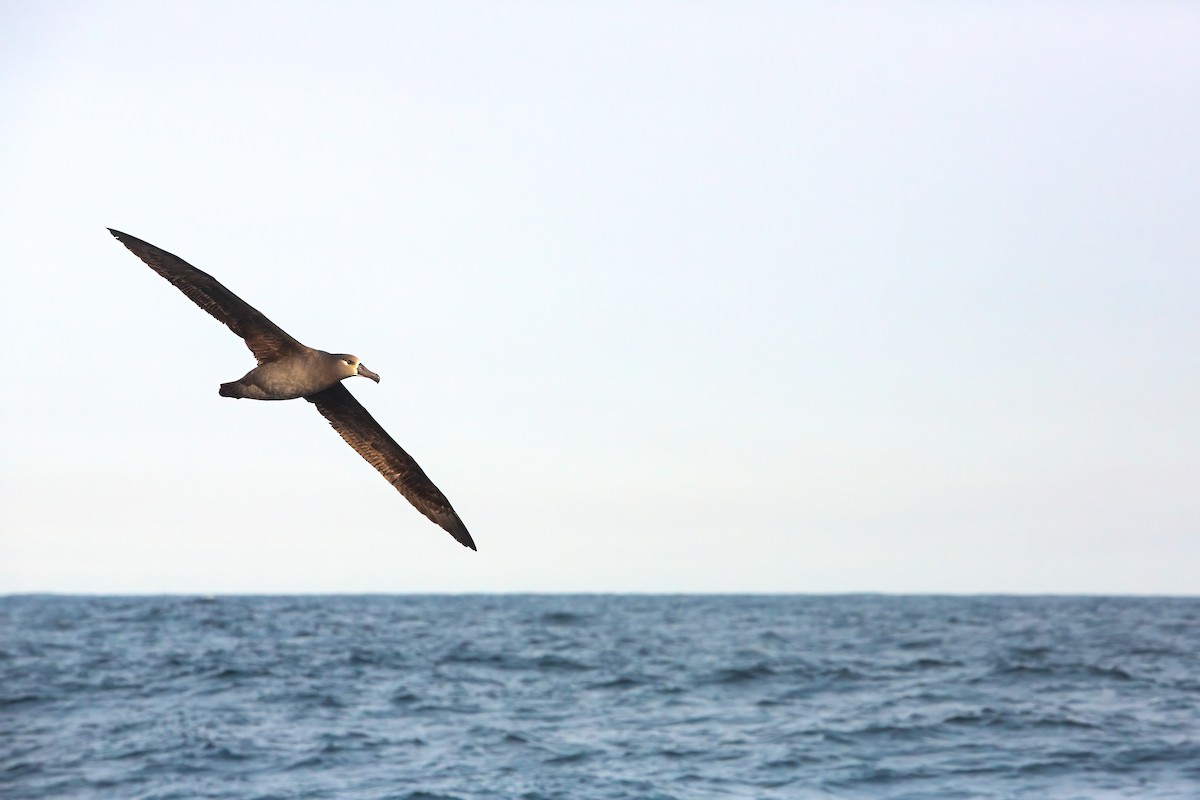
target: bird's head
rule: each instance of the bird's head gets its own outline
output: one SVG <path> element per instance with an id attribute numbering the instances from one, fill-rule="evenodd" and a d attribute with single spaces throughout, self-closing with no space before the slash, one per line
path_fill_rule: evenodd
<path id="1" fill-rule="evenodd" d="M 339 370 L 342 373 L 341 378 L 351 377 L 357 375 L 365 377 L 379 383 L 380 379 L 379 375 L 370 370 L 363 365 L 356 356 L 345 354 L 337 354 Z"/>

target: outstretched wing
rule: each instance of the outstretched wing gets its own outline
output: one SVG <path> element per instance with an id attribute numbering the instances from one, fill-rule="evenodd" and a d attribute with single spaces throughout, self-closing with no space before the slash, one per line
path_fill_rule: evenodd
<path id="1" fill-rule="evenodd" d="M 109 228 L 110 233 L 156 272 L 179 289 L 202 309 L 227 326 L 237 335 L 243 339 L 260 364 L 302 351 L 306 348 L 211 276 L 170 253 L 135 237 Z"/>
<path id="2" fill-rule="evenodd" d="M 446 497 L 433 483 L 410 455 L 401 448 L 355 398 L 341 382 L 306 397 L 342 437 L 350 445 L 423 514 L 451 534 L 459 543 L 475 551 L 476 547 L 466 528 Z"/>

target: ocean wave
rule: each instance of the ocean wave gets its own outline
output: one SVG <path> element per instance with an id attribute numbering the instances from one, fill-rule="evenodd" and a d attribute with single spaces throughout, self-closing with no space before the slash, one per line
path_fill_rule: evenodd
<path id="1" fill-rule="evenodd" d="M 1200 601 L 1078 598 L 538 597 L 422 598 L 0 598 L 8 626 L 0 665 L 0 796 L 28 798 L 112 797 L 317 798 L 344 797 L 477 800 L 583 797 L 601 800 L 740 797 L 786 800 L 798 797 L 1084 797 L 1193 798 L 1200 783 L 1199 626 L 1179 623 L 1187 615 L 1200 620 Z"/>

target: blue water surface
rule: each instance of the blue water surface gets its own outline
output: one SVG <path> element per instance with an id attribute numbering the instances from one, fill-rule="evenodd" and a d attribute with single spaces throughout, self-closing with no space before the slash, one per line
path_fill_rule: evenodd
<path id="1" fill-rule="evenodd" d="M 617 798 L 1200 798 L 1200 599 L 889 596 L 541 596 L 82 597 L 16 596 L 0 598 L 0 796 L 7 798 L 391 798 L 411 800 Z"/>

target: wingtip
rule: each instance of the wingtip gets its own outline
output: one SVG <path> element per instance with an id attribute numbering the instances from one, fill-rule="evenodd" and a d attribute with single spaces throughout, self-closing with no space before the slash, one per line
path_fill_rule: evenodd
<path id="1" fill-rule="evenodd" d="M 477 548 L 472 538 L 465 528 L 466 527 L 461 527 L 458 531 L 450 531 L 456 540 L 465 547 L 477 552 Z"/>
<path id="2" fill-rule="evenodd" d="M 464 546 L 474 551 L 477 551 L 477 547 L 462 521 L 455 516 L 450 524 L 443 524 L 442 527 L 451 534 L 454 539 Z"/>
<path id="3" fill-rule="evenodd" d="M 477 551 L 476 545 L 463 521 L 447 502 L 445 508 L 439 513 L 431 513 L 421 509 L 431 520 L 448 533 L 461 545 L 472 550 Z"/>

